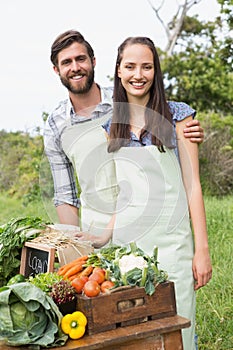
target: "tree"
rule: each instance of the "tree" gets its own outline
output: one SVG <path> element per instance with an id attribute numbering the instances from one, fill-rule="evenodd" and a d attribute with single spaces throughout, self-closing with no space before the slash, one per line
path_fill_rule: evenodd
<path id="1" fill-rule="evenodd" d="M 150 0 L 148 0 L 149 3 L 155 13 L 155 14 L 157 18 L 161 24 L 166 34 L 167 38 L 167 44 L 165 48 L 165 51 L 168 57 L 172 56 L 173 51 L 178 39 L 181 35 L 182 30 L 184 22 L 187 16 L 188 11 L 195 5 L 199 3 L 202 0 L 185 0 L 184 4 L 178 4 L 177 10 L 175 15 L 174 15 L 172 20 L 167 24 L 165 23 L 160 14 L 160 10 L 161 10 L 164 4 L 164 0 L 163 0 L 159 6 L 155 7 Z"/>
<path id="2" fill-rule="evenodd" d="M 233 19 L 231 4 L 232 0 L 219 1 L 221 4 L 221 12 L 215 20 L 206 22 L 199 21 L 198 16 L 190 17 L 187 14 L 190 8 L 199 1 L 185 0 L 183 5 L 179 5 L 178 9 L 171 22 L 166 25 L 160 16 L 160 11 L 164 1 L 161 6 L 156 8 L 152 5 L 150 0 L 149 1 L 158 19 L 164 28 L 167 35 L 168 40 L 165 51 L 161 54 L 161 61 L 165 79 L 168 98 L 175 100 L 181 100 L 190 104 L 194 107 L 200 110 L 211 110 L 225 114 L 230 113 L 233 109 L 233 76 L 232 61 L 233 53 L 231 32 Z"/>
<path id="3" fill-rule="evenodd" d="M 221 7 L 219 15 L 214 21 L 201 22 L 197 16 L 189 17 L 187 12 L 198 1 L 184 1 L 183 5 L 179 5 L 177 12 L 169 23 L 165 24 L 160 15 L 160 11 L 164 3 L 164 0 L 159 7 L 155 8 L 152 3 L 148 0 L 159 21 L 163 27 L 167 36 L 167 44 L 165 50 L 160 53 L 162 69 L 164 73 L 167 95 L 170 100 L 184 101 L 197 109 L 199 118 L 205 131 L 205 138 L 204 145 L 200 147 L 200 170 L 203 189 L 205 193 L 217 195 L 224 195 L 233 191 L 233 180 L 232 176 L 233 166 L 233 125 L 232 121 L 233 101 L 233 49 L 232 45 L 233 13 L 233 0 L 217 0 Z"/>

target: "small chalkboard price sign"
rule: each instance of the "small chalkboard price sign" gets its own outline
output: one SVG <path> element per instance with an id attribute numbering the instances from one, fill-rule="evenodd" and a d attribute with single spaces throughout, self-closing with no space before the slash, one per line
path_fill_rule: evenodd
<path id="1" fill-rule="evenodd" d="M 26 242 L 22 250 L 21 260 L 20 273 L 24 275 L 25 277 L 34 276 L 39 273 L 53 272 L 54 268 L 55 254 L 55 248 L 40 244 L 31 242 Z"/>

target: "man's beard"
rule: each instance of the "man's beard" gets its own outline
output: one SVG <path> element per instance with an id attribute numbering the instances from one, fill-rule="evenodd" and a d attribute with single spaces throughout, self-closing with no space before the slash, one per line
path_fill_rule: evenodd
<path id="1" fill-rule="evenodd" d="M 60 75 L 60 79 L 62 83 L 68 90 L 74 94 L 84 94 L 88 92 L 91 88 L 93 84 L 94 80 L 94 69 L 92 69 L 89 73 L 87 77 L 87 81 L 86 81 L 85 85 L 82 86 L 77 88 L 74 88 L 66 78 L 62 78 Z"/>

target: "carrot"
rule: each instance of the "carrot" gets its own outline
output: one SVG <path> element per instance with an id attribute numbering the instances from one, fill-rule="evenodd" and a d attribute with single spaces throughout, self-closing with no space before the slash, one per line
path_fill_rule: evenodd
<path id="1" fill-rule="evenodd" d="M 74 262 L 67 264 L 63 266 L 57 271 L 58 275 L 64 275 L 68 270 L 74 266 L 76 266 L 76 263 L 72 263 Z"/>
<path id="2" fill-rule="evenodd" d="M 79 277 L 84 276 L 89 276 L 92 272 L 94 268 L 94 267 L 90 265 L 86 267 L 81 271 L 83 272 L 80 272 Z"/>
<path id="3" fill-rule="evenodd" d="M 87 260 L 88 258 L 88 256 L 82 256 L 60 267 L 57 272 L 60 275 L 64 275 L 71 267 L 76 265 L 77 263 L 81 263 L 81 261 L 83 265 Z"/>
<path id="4" fill-rule="evenodd" d="M 62 266 L 61 266 L 59 270 L 61 270 L 68 266 L 74 265 L 76 263 L 80 263 L 78 262 L 84 261 L 84 262 L 88 260 L 88 256 L 87 255 L 85 256 L 79 256 L 81 257 L 74 259 L 76 260 L 73 260 L 70 262 Z"/>
<path id="5" fill-rule="evenodd" d="M 82 263 L 78 263 L 80 264 L 75 264 L 77 265 L 73 266 L 69 269 L 68 270 L 63 276 L 64 278 L 68 278 L 73 275 L 77 273 L 82 271 L 83 269 Z"/>
<path id="6" fill-rule="evenodd" d="M 80 273 L 82 272 L 77 272 L 79 273 L 76 273 L 72 275 L 68 278 L 71 282 L 73 280 L 76 278 L 80 277 Z"/>
<path id="7" fill-rule="evenodd" d="M 75 259 L 76 262 L 82 261 L 84 261 L 82 260 L 87 261 L 89 257 L 87 256 L 89 255 L 86 255 L 82 256 L 78 257 L 80 258 Z"/>

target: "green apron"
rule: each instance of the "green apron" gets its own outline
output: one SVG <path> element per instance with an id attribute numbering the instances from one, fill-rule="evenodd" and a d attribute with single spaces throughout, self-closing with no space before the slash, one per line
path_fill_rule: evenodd
<path id="1" fill-rule="evenodd" d="M 148 254 L 152 255 L 154 246 L 158 246 L 158 254 L 159 268 L 168 272 L 169 280 L 174 281 L 178 314 L 191 320 L 192 326 L 182 331 L 183 335 L 184 350 L 195 350 L 194 340 L 195 328 L 195 301 L 194 282 L 192 270 L 193 248 L 193 241 L 186 195 L 182 180 L 180 165 L 173 150 L 166 149 L 166 153 L 160 153 L 155 145 L 142 147 L 123 147 L 114 154 L 117 181 L 119 186 L 119 192 L 116 209 L 116 222 L 113 234 L 113 243 L 123 245 L 133 241 Z"/>
<path id="2" fill-rule="evenodd" d="M 90 230 L 91 234 L 100 235 L 110 220 L 115 209 L 115 206 L 118 186 L 116 184 L 114 163 L 112 159 L 113 155 L 107 152 L 107 140 L 105 131 L 101 126 L 110 118 L 109 114 L 102 117 L 81 122 L 72 126 L 68 125 L 61 137 L 62 146 L 66 154 L 71 161 L 76 172 L 81 191 L 80 197 L 81 205 L 81 230 L 85 231 Z M 69 123 L 69 117 L 67 119 Z"/>

